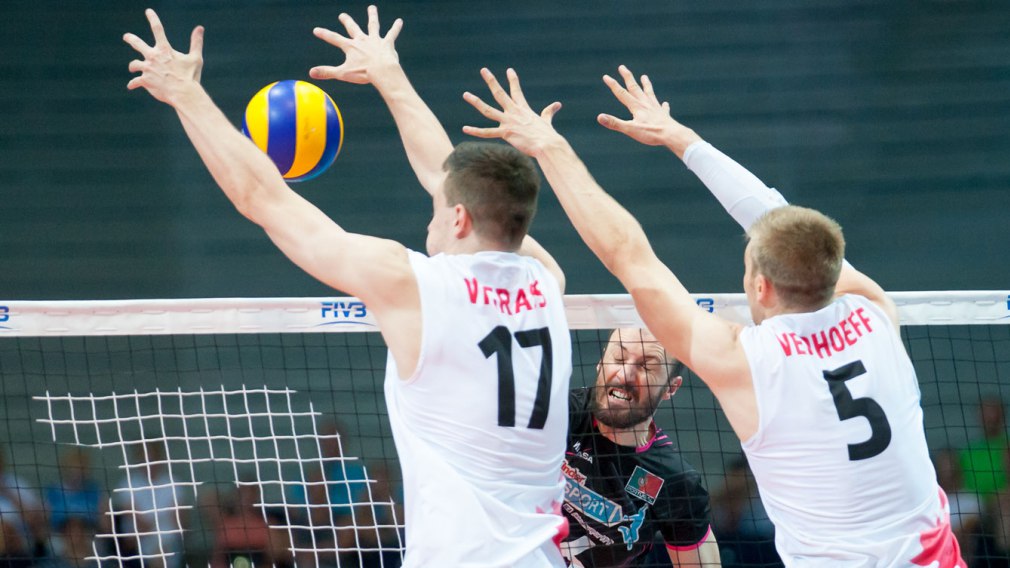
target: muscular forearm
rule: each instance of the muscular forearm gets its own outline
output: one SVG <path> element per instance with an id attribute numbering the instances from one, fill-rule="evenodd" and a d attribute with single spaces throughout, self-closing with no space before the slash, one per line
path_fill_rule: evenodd
<path id="1" fill-rule="evenodd" d="M 287 187 L 273 162 L 248 139 L 234 127 L 199 84 L 194 84 L 177 94 L 172 103 L 186 132 L 212 176 L 227 196 L 241 213 L 255 222 L 259 223 L 256 213 L 256 205 L 264 195 Z"/>
<path id="2" fill-rule="evenodd" d="M 410 83 L 401 67 L 397 66 L 388 70 L 373 80 L 373 84 L 386 103 L 393 117 L 398 129 L 409 161 L 422 186 L 431 194 L 440 189 L 445 175 L 442 169 L 445 160 L 453 150 L 452 142 L 441 124 Z"/>
<path id="3" fill-rule="evenodd" d="M 626 267 L 624 261 L 634 259 L 649 251 L 650 245 L 639 223 L 631 214 L 600 187 L 564 138 L 559 138 L 541 151 L 536 156 L 547 180 L 554 190 L 562 206 L 580 235 L 589 247 L 610 271 L 622 281 Z"/>

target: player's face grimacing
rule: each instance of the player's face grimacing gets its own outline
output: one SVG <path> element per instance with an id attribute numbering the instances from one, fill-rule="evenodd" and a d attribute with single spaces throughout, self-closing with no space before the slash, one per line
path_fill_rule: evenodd
<path id="1" fill-rule="evenodd" d="M 665 351 L 652 334 L 645 330 L 634 328 L 614 330 L 602 359 L 597 368 L 597 379 L 593 395 L 593 414 L 598 421 L 613 428 L 629 428 L 649 421 L 661 401 L 669 398 L 679 386 L 681 379 L 677 377 L 671 381 Z"/>

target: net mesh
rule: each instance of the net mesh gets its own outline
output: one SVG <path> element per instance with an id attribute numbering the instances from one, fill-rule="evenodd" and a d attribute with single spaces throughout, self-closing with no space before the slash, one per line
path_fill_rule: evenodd
<path id="1" fill-rule="evenodd" d="M 247 388 L 243 386 L 235 390 L 155 391 L 98 396 L 91 394 L 32 397 L 46 404 L 46 417 L 37 421 L 51 425 L 53 441 L 106 450 L 119 450 L 123 480 L 112 491 L 110 500 L 111 520 L 108 531 L 95 531 L 92 560 L 165 560 L 177 554 L 182 542 L 183 520 L 200 500 L 204 466 L 218 463 L 230 471 L 223 477 L 234 481 L 239 503 L 260 513 L 266 526 L 293 556 L 306 556 L 316 564 L 337 553 L 365 555 L 403 548 L 397 537 L 382 542 L 382 530 L 398 536 L 393 497 L 373 492 L 375 481 L 357 458 L 345 456 L 338 433 L 318 430 L 319 415 L 310 401 L 293 402 L 291 389 Z M 349 504 L 347 525 L 338 524 L 331 511 L 343 503 Z M 320 490 L 336 494 L 338 499 L 306 500 L 305 495 Z M 327 478 L 313 478 L 311 471 L 332 472 Z M 344 538 L 340 531 L 354 531 L 353 538 Z M 229 550 L 231 556 L 243 551 Z"/>
<path id="2" fill-rule="evenodd" d="M 399 466 L 381 397 L 386 351 L 367 308 L 352 299 L 273 299 L 97 302 L 11 302 L 0 306 L 1 440 L 5 443 L 0 464 L 0 558 L 20 565 L 135 566 L 397 566 L 402 562 L 403 536 Z M 1010 397 L 1010 295 L 1005 292 L 896 294 L 905 324 L 903 335 L 920 380 L 928 441 L 938 461 L 949 455 L 964 479 L 947 488 L 965 554 L 977 562 L 1007 557 L 1010 514 L 1004 462 L 981 464 L 982 455 L 1007 456 L 1005 422 L 994 441 L 985 446 L 980 405 Z M 739 444 L 707 389 L 688 372 L 677 396 L 659 409 L 656 419 L 691 464 L 703 473 L 712 501 L 713 523 L 725 566 L 777 566 L 773 536 L 741 457 Z M 627 296 L 569 296 L 566 300 L 573 335 L 574 387 L 591 385 L 610 328 L 641 324 Z M 735 295 L 698 296 L 699 306 L 740 322 L 748 318 L 744 299 Z M 665 550 L 661 545 L 643 565 L 663 566 Z"/>

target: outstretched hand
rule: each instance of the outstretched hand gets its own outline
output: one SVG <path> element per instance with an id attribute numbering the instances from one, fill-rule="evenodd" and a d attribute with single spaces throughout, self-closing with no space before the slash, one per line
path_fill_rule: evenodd
<path id="1" fill-rule="evenodd" d="M 152 47 L 135 34 L 129 33 L 124 34 L 123 39 L 142 56 L 144 60 L 132 60 L 129 65 L 129 71 L 141 74 L 131 79 L 127 86 L 130 90 L 144 88 L 159 101 L 172 104 L 173 97 L 187 86 L 200 83 L 203 61 L 202 51 L 203 47 L 204 28 L 200 25 L 194 28 L 191 34 L 189 53 L 183 53 L 174 50 L 168 40 L 163 26 L 157 14 L 150 8 L 145 11 L 155 42 Z"/>
<path id="2" fill-rule="evenodd" d="M 376 6 L 368 6 L 368 18 L 367 33 L 362 30 L 350 15 L 343 13 L 339 15 L 340 22 L 344 25 L 347 36 L 327 29 L 318 27 L 313 30 L 315 36 L 342 50 L 345 55 L 345 62 L 338 66 L 315 66 L 310 71 L 310 77 L 317 79 L 334 79 L 357 84 L 373 83 L 388 71 L 399 67 L 399 60 L 394 44 L 403 24 L 402 19 L 396 19 L 385 36 L 380 35 L 380 25 Z"/>
<path id="3" fill-rule="evenodd" d="M 464 99 L 486 118 L 499 123 L 497 127 L 480 128 L 471 126 L 463 126 L 463 133 L 481 138 L 501 138 L 525 154 L 536 157 L 549 145 L 563 140 L 551 124 L 553 116 L 559 111 L 562 106 L 560 102 L 554 102 L 546 107 L 538 114 L 530 107 L 524 96 L 516 72 L 510 68 L 506 73 L 509 83 L 509 92 L 505 91 L 488 68 L 482 68 L 481 74 L 500 109 L 488 105 L 479 97 L 469 92 L 464 93 Z"/>
<path id="4" fill-rule="evenodd" d="M 647 75 L 641 75 L 641 86 L 627 67 L 622 64 L 618 70 L 624 81 L 624 85 L 609 75 L 604 75 L 603 80 L 615 96 L 632 114 L 631 120 L 623 120 L 608 114 L 600 114 L 597 121 L 606 128 L 622 133 L 643 144 L 668 146 L 680 156 L 689 144 L 700 139 L 695 133 L 672 118 L 670 114 L 670 106 L 668 102 L 659 102 L 654 92 L 652 84 Z"/>

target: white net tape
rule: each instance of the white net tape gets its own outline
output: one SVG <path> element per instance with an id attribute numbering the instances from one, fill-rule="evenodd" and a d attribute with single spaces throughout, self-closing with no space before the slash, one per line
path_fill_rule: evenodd
<path id="1" fill-rule="evenodd" d="M 83 301 L 73 302 L 13 301 L 0 303 L 0 337 L 16 337 L 253 333 L 312 333 L 378 331 L 374 318 L 363 303 L 353 298 L 320 298 L 216 299 Z M 942 292 L 896 292 L 889 294 L 898 305 L 902 325 L 965 325 L 1010 324 L 1010 291 L 946 291 Z M 601 329 L 642 324 L 629 295 L 569 295 L 565 299 L 570 329 Z M 749 323 L 750 315 L 744 294 L 694 294 L 700 308 L 740 323 Z"/>

